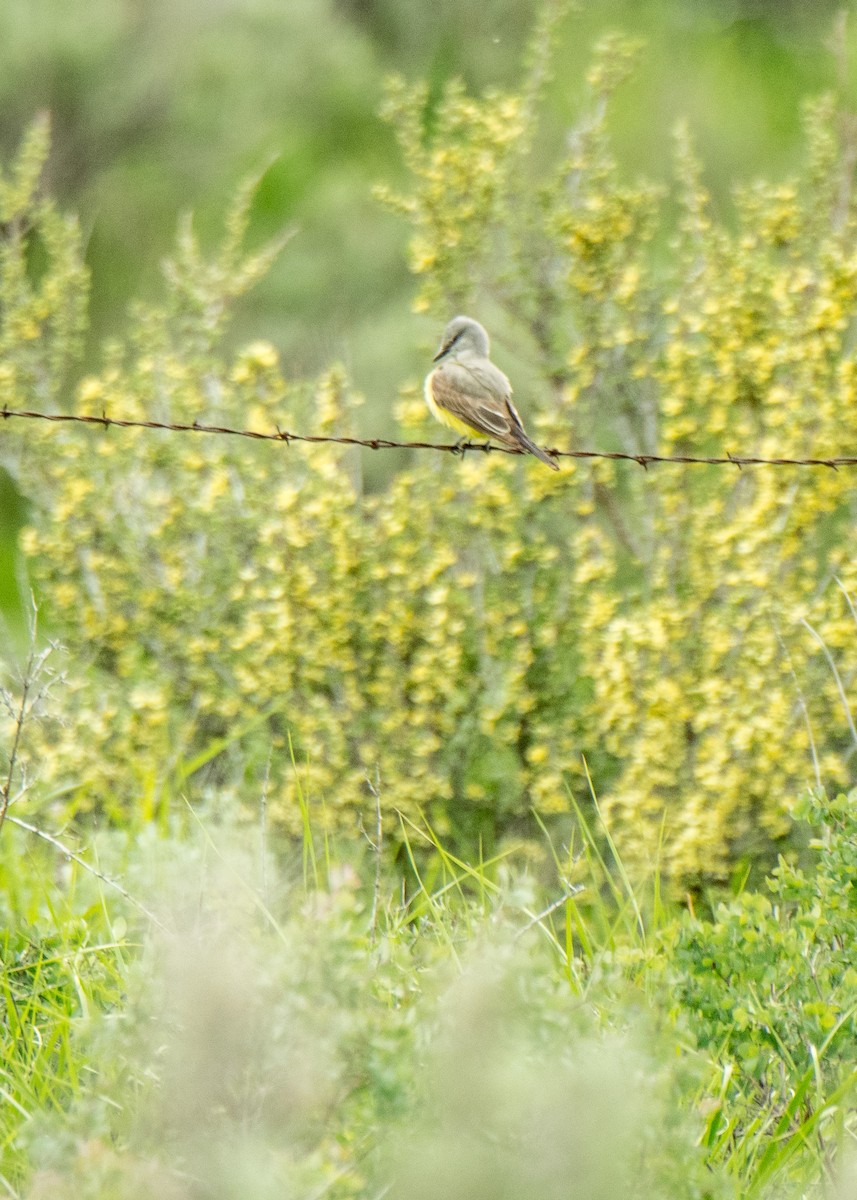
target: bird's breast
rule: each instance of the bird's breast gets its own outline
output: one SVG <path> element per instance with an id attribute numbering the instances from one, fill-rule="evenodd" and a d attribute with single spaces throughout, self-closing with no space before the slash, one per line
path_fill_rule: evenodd
<path id="1" fill-rule="evenodd" d="M 443 371 L 442 366 L 430 372 L 425 381 L 424 394 L 427 405 L 432 415 L 438 422 L 462 435 L 469 436 L 480 432 L 475 427 L 467 424 L 441 405 L 436 399 L 433 386 L 435 377 Z"/>

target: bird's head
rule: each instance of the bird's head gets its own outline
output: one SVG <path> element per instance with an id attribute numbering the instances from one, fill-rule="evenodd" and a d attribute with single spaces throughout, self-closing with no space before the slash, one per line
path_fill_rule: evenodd
<path id="1" fill-rule="evenodd" d="M 464 352 L 468 352 L 487 358 L 489 354 L 489 340 L 487 332 L 480 323 L 466 316 L 457 316 L 450 321 L 445 329 L 439 351 L 434 357 L 434 361 L 438 362 L 452 355 L 457 356 Z"/>

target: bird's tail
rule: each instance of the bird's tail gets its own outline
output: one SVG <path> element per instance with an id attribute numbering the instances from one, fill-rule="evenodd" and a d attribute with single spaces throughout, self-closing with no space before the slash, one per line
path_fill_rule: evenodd
<path id="1" fill-rule="evenodd" d="M 530 453 L 537 457 L 541 461 L 554 470 L 559 470 L 559 466 L 556 461 L 552 458 L 541 448 L 533 442 L 523 430 L 515 429 L 515 435 L 516 439 L 520 445 Z"/>

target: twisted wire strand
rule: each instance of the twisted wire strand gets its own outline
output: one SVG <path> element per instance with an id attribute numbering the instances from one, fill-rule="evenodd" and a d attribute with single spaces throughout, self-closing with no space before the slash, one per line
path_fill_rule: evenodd
<path id="1" fill-rule="evenodd" d="M 73 423 L 104 428 L 136 428 L 181 433 L 194 433 L 238 437 L 255 440 L 312 444 L 324 443 L 363 447 L 374 450 L 402 449 L 435 451 L 462 455 L 467 452 L 516 454 L 528 453 L 517 449 L 489 443 L 437 443 L 422 441 L 399 441 L 381 438 L 361 438 L 346 436 L 303 434 L 277 428 L 271 432 L 198 422 L 186 423 L 121 418 L 100 414 L 75 414 L 4 408 L 0 412 L 3 419 L 23 419 L 57 423 Z M 686 454 L 664 455 L 598 450 L 562 450 L 551 448 L 546 451 L 554 458 L 614 460 L 633 462 L 645 469 L 652 465 L 663 464 L 730 466 L 816 467 L 837 469 L 857 466 L 857 456 L 813 457 L 767 457 L 727 453 L 719 456 L 706 456 Z"/>

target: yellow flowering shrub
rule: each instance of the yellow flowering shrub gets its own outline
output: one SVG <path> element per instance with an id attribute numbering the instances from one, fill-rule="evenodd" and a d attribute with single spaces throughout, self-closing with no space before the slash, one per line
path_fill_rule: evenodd
<path id="1" fill-rule="evenodd" d="M 89 279 L 82 261 L 82 241 L 77 222 L 58 213 L 52 201 L 39 193 L 39 183 L 49 144 L 49 125 L 46 116 L 34 122 L 10 171 L 0 173 L 0 355 L 0 404 L 9 406 L 21 396 L 30 403 L 52 403 L 57 397 L 65 372 L 78 354 L 85 329 Z M 46 266 L 39 281 L 34 283 L 32 257 L 41 250 Z"/>
<path id="2" fill-rule="evenodd" d="M 379 781 L 386 818 L 429 816 L 437 829 L 469 846 L 525 829 L 529 811 L 559 815 L 588 800 L 587 768 L 626 862 L 646 868 L 660 852 L 667 871 L 683 883 L 724 876 L 738 856 L 769 847 L 789 832 L 788 806 L 808 781 L 845 784 L 854 737 L 846 707 L 856 647 L 853 474 L 847 470 L 659 465 L 565 459 L 560 474 L 503 454 L 418 454 L 381 495 L 363 494 L 353 449 L 138 430 L 104 430 L 7 423 L 3 459 L 34 503 L 21 543 L 46 622 L 68 649 L 66 679 L 45 722 L 29 730 L 26 751 L 43 794 L 72 811 L 157 814 L 177 795 L 214 795 L 256 820 L 263 795 L 269 820 L 297 833 L 307 797 L 331 828 L 355 832 L 375 806 L 366 781 Z M 624 180 L 606 131 L 610 97 L 631 68 L 637 48 L 614 36 L 596 54 L 587 107 L 552 166 L 535 136 L 542 58 L 519 94 L 471 98 L 453 84 L 427 117 L 427 91 L 394 83 L 388 107 L 414 181 L 411 195 L 383 197 L 412 222 L 411 264 L 421 283 L 416 303 L 443 321 L 459 308 L 479 313 L 485 297 L 536 365 L 543 385 L 531 408 L 531 431 L 547 444 L 654 453 L 820 456 L 854 453 L 857 434 L 852 316 L 857 302 L 856 218 L 831 100 L 807 110 L 807 169 L 792 181 L 739 188 L 726 218 L 714 212 L 687 131 L 677 132 L 675 187 Z M 126 343 L 106 348 L 103 369 L 76 385 L 73 408 L 123 417 L 351 434 L 358 400 L 337 366 L 313 382 L 288 379 L 272 346 L 257 341 L 227 361 L 218 346 L 230 305 L 266 266 L 277 245 L 248 258 L 241 251 L 251 193 L 245 188 L 228 218 L 222 248 L 209 262 L 184 226 L 160 308 L 133 312 Z M 4 243 L 0 387 L 6 405 L 26 407 L 42 370 L 50 400 L 75 353 L 86 286 L 75 225 L 63 223 L 39 282 L 25 276 L 26 229 Z M 22 214 L 34 203 L 33 138 L 15 170 Z M 403 389 L 404 432 L 429 432 L 412 388 Z M 46 336 L 30 338 L 27 320 L 45 323 Z"/>
<path id="3" fill-rule="evenodd" d="M 847 471 L 661 465 L 646 472 L 620 462 L 602 461 L 565 469 L 562 482 L 544 481 L 545 492 L 565 491 L 557 564 L 576 610 L 574 618 L 574 724 L 553 710 L 539 732 L 545 758 L 537 771 L 531 755 L 530 799 L 561 793 L 561 776 L 586 800 L 576 773 L 581 755 L 602 757 L 593 778 L 605 813 L 629 860 L 645 867 L 661 852 L 669 873 L 686 880 L 727 874 L 735 857 L 770 845 L 788 831 L 789 804 L 807 782 L 845 782 L 850 720 L 828 654 L 849 681 L 855 641 L 852 482 Z M 828 97 L 807 107 L 807 166 L 802 176 L 775 186 L 761 183 L 735 189 L 734 214 L 715 215 L 686 128 L 677 129 L 673 194 L 646 182 L 628 186 L 611 154 L 607 125 L 610 96 L 631 68 L 639 47 L 615 35 L 602 42 L 589 76 L 590 98 L 557 168 L 537 187 L 532 128 L 521 133 L 523 160 L 504 195 L 494 196 L 494 226 L 481 226 L 480 253 L 445 279 L 424 238 L 422 197 L 443 193 L 444 160 L 428 180 L 415 171 L 416 197 L 399 207 L 414 214 L 421 259 L 441 296 L 437 314 L 498 296 L 515 339 L 526 338 L 544 379 L 544 406 L 537 424 L 548 444 L 648 453 L 823 457 L 854 453 L 857 436 L 851 330 L 857 292 L 856 219 L 835 103 Z M 517 270 L 512 285 L 493 265 L 512 260 Z M 471 292 L 462 299 L 456 279 L 472 279 Z M 414 122 L 399 131 L 407 148 Z"/>

